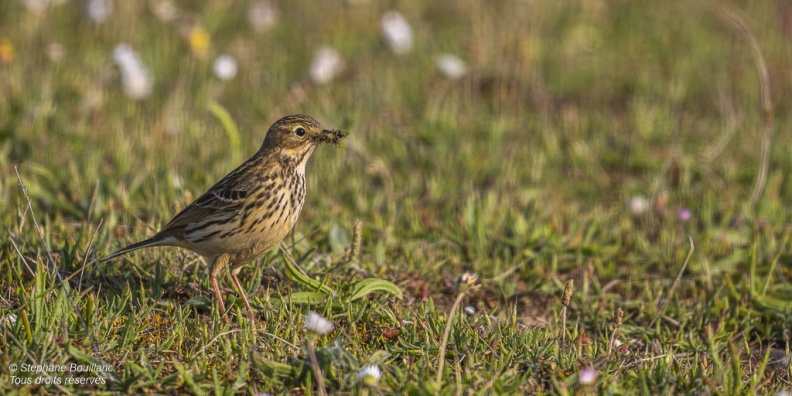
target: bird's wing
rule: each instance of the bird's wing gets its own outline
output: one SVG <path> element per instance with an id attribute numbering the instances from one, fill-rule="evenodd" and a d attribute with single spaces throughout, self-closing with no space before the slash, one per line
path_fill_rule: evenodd
<path id="1" fill-rule="evenodd" d="M 196 224 L 217 219 L 227 218 L 242 209 L 249 193 L 246 189 L 224 189 L 217 186 L 207 192 L 185 208 L 174 217 L 160 232 L 161 233 L 175 230 L 192 224 Z"/>

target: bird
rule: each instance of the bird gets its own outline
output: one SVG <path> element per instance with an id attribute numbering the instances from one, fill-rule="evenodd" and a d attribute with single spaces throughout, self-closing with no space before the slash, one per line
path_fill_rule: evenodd
<path id="1" fill-rule="evenodd" d="M 301 114 L 284 116 L 270 126 L 258 151 L 238 167 L 226 175 L 207 191 L 182 210 L 156 234 L 147 239 L 127 246 L 100 259 L 106 261 L 139 249 L 162 246 L 174 246 L 191 250 L 210 262 L 209 277 L 224 320 L 228 320 L 227 313 L 219 287 L 217 277 L 226 266 L 230 266 L 230 277 L 241 297 L 250 316 L 255 314 L 237 277 L 244 265 L 262 257 L 278 244 L 293 228 L 302 210 L 306 193 L 305 170 L 309 157 L 320 144 L 337 144 L 348 136 L 344 131 L 324 129 L 313 117 Z"/>

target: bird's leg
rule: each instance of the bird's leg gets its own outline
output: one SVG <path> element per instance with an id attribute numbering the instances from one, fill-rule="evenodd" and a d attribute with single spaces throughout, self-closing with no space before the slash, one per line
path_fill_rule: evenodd
<path id="1" fill-rule="evenodd" d="M 210 280 L 212 284 L 215 294 L 217 300 L 220 306 L 220 310 L 223 317 L 224 322 L 228 323 L 228 318 L 222 295 L 217 280 L 217 276 L 228 263 L 228 256 L 224 254 L 221 254 L 214 259 L 211 265 L 210 272 Z"/>
<path id="2" fill-rule="evenodd" d="M 239 281 L 237 275 L 241 270 L 241 266 L 236 268 L 232 268 L 230 275 L 232 280 L 236 287 L 239 293 L 242 298 L 244 303 L 251 318 L 255 316 L 254 312 L 251 307 L 246 296 L 246 294 Z"/>

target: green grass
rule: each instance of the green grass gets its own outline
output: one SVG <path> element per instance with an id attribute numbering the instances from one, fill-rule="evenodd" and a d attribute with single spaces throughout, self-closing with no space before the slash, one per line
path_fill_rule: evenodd
<path id="1" fill-rule="evenodd" d="M 0 393 L 271 393 L 320 394 L 309 354 L 313 349 L 328 394 L 772 394 L 792 387 L 789 350 L 792 313 L 792 123 L 789 6 L 781 2 L 736 4 L 757 41 L 769 70 L 773 121 L 766 182 L 755 206 L 749 202 L 760 169 L 763 122 L 758 73 L 747 35 L 730 25 L 718 2 L 407 2 L 392 6 L 369 2 L 280 2 L 278 24 L 260 33 L 247 24 L 248 2 L 177 2 L 179 17 L 169 22 L 155 17 L 154 2 L 116 2 L 109 20 L 97 25 L 86 18 L 80 1 L 68 1 L 35 15 L 19 1 L 0 2 L 0 47 L 14 51 L 0 58 L 0 192 L 3 237 L 0 241 Z M 301 276 L 278 251 L 245 268 L 241 277 L 258 315 L 250 322 L 226 275 L 222 280 L 227 304 L 237 308 L 228 324 L 220 320 L 202 260 L 176 248 L 149 249 L 103 264 L 94 259 L 154 233 L 177 212 L 257 149 L 270 122 L 290 113 L 305 113 L 351 134 L 340 149 L 321 148 L 309 163 L 307 203 L 295 230 L 282 245 L 307 276 Z M 131 44 L 153 76 L 153 92 L 142 101 L 125 96 L 112 51 L 123 42 Z M 398 57 L 380 39 L 380 14 L 395 7 L 411 22 L 416 38 L 413 52 Z M 346 59 L 346 70 L 328 85 L 312 85 L 307 71 L 315 50 L 324 44 L 336 48 Z M 449 80 L 435 70 L 435 56 L 451 52 L 466 60 L 470 72 L 461 80 Z M 215 56 L 232 53 L 240 68 L 234 80 L 220 81 L 211 71 Z M 336 325 L 331 333 L 313 338 L 302 325 L 309 311 L 318 312 Z M 186 37 L 197 23 L 211 39 L 203 57 L 192 50 Z M 90 369 L 41 373 L 21 371 L 24 364 L 85 365 Z M 384 372 L 378 384 L 364 384 L 357 372 L 373 364 Z M 576 283 L 563 328 L 561 296 L 569 279 Z M 709 154 L 734 118 L 735 134 L 714 157 Z M 459 288 L 456 280 L 468 270 L 480 276 L 475 288 Z M 362 220 L 360 255 L 351 257 L 355 219 Z M 634 215 L 626 203 L 636 196 L 649 200 L 647 211 Z M 56 41 L 66 49 L 62 61 L 51 60 L 47 53 Z M 580 384 L 578 374 L 589 367 L 597 372 L 594 384 Z M 613 327 L 618 308 L 625 313 L 620 327 Z M 677 215 L 684 209 L 692 214 L 686 222 Z"/>

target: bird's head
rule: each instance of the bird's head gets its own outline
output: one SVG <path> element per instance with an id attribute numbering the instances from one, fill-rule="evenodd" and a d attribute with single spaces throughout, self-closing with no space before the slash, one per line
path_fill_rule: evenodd
<path id="1" fill-rule="evenodd" d="M 308 153 L 321 143 L 337 143 L 348 136 L 344 132 L 336 130 L 330 130 L 324 129 L 314 118 L 301 114 L 284 116 L 270 126 L 264 141 L 263 148 L 278 148 L 285 152 L 297 155 L 301 155 L 309 149 Z"/>

